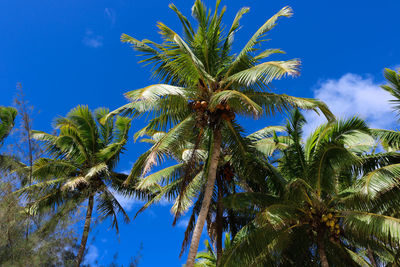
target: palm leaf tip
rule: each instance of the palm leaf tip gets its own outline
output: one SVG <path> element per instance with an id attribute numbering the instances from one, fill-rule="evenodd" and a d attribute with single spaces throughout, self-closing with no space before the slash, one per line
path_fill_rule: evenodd
<path id="1" fill-rule="evenodd" d="M 290 6 L 286 6 L 279 11 L 281 12 L 279 12 L 281 16 L 289 17 L 293 16 L 294 12 L 293 14 L 293 10 Z"/>

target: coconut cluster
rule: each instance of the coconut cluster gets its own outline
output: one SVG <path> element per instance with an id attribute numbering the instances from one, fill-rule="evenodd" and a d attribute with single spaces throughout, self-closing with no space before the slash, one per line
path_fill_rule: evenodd
<path id="1" fill-rule="evenodd" d="M 311 206 L 306 219 L 307 224 L 308 222 L 315 231 L 320 231 L 323 229 L 329 233 L 330 239 L 333 243 L 339 241 L 339 236 L 340 238 L 341 231 L 339 223 L 339 216 L 333 212 L 325 211 L 321 211 L 316 209 L 312 207 Z"/>
<path id="2" fill-rule="evenodd" d="M 328 213 L 326 214 L 322 214 L 321 218 L 321 222 L 325 224 L 325 225 L 329 230 L 331 235 L 330 239 L 332 240 L 330 241 L 337 241 L 339 238 L 341 232 L 339 223 L 338 222 L 339 220 L 337 216 L 336 216 L 332 213 Z"/>
<path id="3" fill-rule="evenodd" d="M 203 101 L 197 101 L 192 103 L 193 107 L 194 110 L 204 112 L 207 110 L 208 104 L 206 101 L 202 100 Z"/>
<path id="4" fill-rule="evenodd" d="M 205 111 L 208 111 L 208 104 L 206 101 L 202 100 L 203 101 L 197 101 L 190 103 L 192 109 L 196 111 L 197 115 L 197 121 L 198 127 L 203 127 L 207 124 L 208 120 L 208 112 Z"/>
<path id="5" fill-rule="evenodd" d="M 200 120 L 202 120 L 206 119 L 206 116 L 203 116 L 208 113 L 212 113 L 218 115 L 223 119 L 227 121 L 231 121 L 235 118 L 235 114 L 231 109 L 229 105 L 225 104 L 217 104 L 215 108 L 209 108 L 209 107 L 208 103 L 204 100 L 199 100 L 191 103 L 191 108 L 201 115 L 198 116 Z"/>
<path id="6" fill-rule="evenodd" d="M 221 114 L 221 118 L 228 121 L 233 121 L 231 120 L 235 119 L 235 113 L 231 110 L 230 106 L 226 104 L 227 105 L 221 104 L 217 104 L 215 108 L 215 112 L 217 112 Z"/>

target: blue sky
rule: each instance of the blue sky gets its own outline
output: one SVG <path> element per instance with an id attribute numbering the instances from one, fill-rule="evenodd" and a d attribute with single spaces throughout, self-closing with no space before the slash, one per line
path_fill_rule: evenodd
<path id="1" fill-rule="evenodd" d="M 51 121 L 58 115 L 64 115 L 77 104 L 86 104 L 93 109 L 104 106 L 114 109 L 126 103 L 122 93 L 152 84 L 148 68 L 137 64 L 138 58 L 129 46 L 118 41 L 122 32 L 140 39 L 146 38 L 158 41 L 156 22 L 161 21 L 180 32 L 178 20 L 167 7 L 171 1 L 188 17 L 193 1 L 183 0 L 172 1 L 96 0 L 39 0 L 0 0 L 0 86 L 1 96 L 0 105 L 11 105 L 16 83 L 21 82 L 29 100 L 41 113 L 35 117 L 35 129 L 51 131 Z M 327 102 L 335 113 L 341 116 L 359 115 L 367 119 L 373 127 L 393 127 L 395 121 L 386 101 L 390 98 L 377 87 L 383 82 L 382 71 L 384 67 L 397 67 L 400 63 L 400 44 L 398 13 L 400 2 L 396 0 L 367 1 L 355 0 L 320 1 L 244 0 L 222 0 L 222 4 L 229 6 L 224 21 L 229 25 L 236 11 L 243 6 L 250 6 L 250 12 L 242 20 L 243 27 L 237 35 L 235 49 L 239 49 L 264 21 L 285 5 L 290 5 L 294 10 L 294 17 L 282 19 L 269 36 L 272 40 L 264 47 L 280 48 L 288 52 L 281 59 L 300 58 L 303 62 L 300 78 L 288 79 L 274 83 L 276 91 L 298 96 L 317 97 Z M 180 226 L 173 227 L 168 203 L 164 203 L 148 210 L 130 224 L 121 226 L 118 238 L 107 221 L 96 226 L 90 236 L 89 260 L 106 264 L 110 262 L 114 253 L 119 251 L 119 262 L 127 263 L 143 243 L 141 266 L 179 266 L 184 262 L 178 258 L 184 227 Z M 121 160 L 119 171 L 128 170 L 139 154 L 146 150 L 147 145 L 131 141 Z M 281 123 L 282 117 L 259 120 L 241 120 L 249 132 L 272 123 Z M 123 200 L 132 217 L 141 204 L 134 200 Z M 309 113 L 310 129 L 323 119 Z M 143 125 L 143 120 L 134 122 L 131 135 Z M 210 6 L 214 6 L 215 1 L 204 1 Z"/>

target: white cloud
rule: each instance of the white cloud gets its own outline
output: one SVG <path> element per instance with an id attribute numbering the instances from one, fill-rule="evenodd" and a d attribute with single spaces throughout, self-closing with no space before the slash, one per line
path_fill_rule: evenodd
<path id="1" fill-rule="evenodd" d="M 88 251 L 88 252 L 85 257 L 85 264 L 95 265 L 97 260 L 99 256 L 99 252 L 96 246 L 92 245 L 90 245 Z"/>
<path id="2" fill-rule="evenodd" d="M 94 34 L 91 30 L 87 30 L 84 37 L 82 41 L 86 46 L 93 48 L 97 48 L 103 46 L 103 36 L 98 35 Z"/>
<path id="3" fill-rule="evenodd" d="M 176 223 L 177 227 L 185 229 L 187 228 L 189 221 L 189 219 L 180 219 L 178 223 L 177 224 Z"/>
<path id="4" fill-rule="evenodd" d="M 104 13 L 107 19 L 109 19 L 109 20 L 111 24 L 111 26 L 114 26 L 116 19 L 116 15 L 115 11 L 111 8 L 105 8 L 104 11 Z"/>
<path id="5" fill-rule="evenodd" d="M 392 98 L 390 94 L 380 88 L 380 84 L 374 83 L 371 77 L 363 77 L 356 74 L 349 73 L 344 75 L 339 80 L 329 79 L 320 83 L 314 93 L 314 97 L 323 101 L 327 104 L 332 112 L 339 118 L 348 118 L 356 115 L 366 120 L 371 128 L 387 128 L 392 126 L 396 120 L 395 115 L 392 111 L 389 101 Z M 312 132 L 317 126 L 327 121 L 323 115 L 318 116 L 313 112 L 306 112 L 306 118 L 308 122 L 305 128 L 305 136 Z"/>

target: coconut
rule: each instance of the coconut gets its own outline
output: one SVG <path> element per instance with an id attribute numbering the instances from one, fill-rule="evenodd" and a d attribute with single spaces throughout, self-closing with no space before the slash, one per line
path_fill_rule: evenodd
<path id="1" fill-rule="evenodd" d="M 224 112 L 221 116 L 221 118 L 225 120 L 229 120 L 229 115 L 225 113 Z"/>
<path id="2" fill-rule="evenodd" d="M 202 105 L 201 105 L 200 101 L 197 101 L 194 106 L 195 109 L 197 109 L 201 108 Z"/>
<path id="3" fill-rule="evenodd" d="M 216 107 L 216 109 L 223 110 L 225 107 L 221 104 L 217 104 Z"/>

